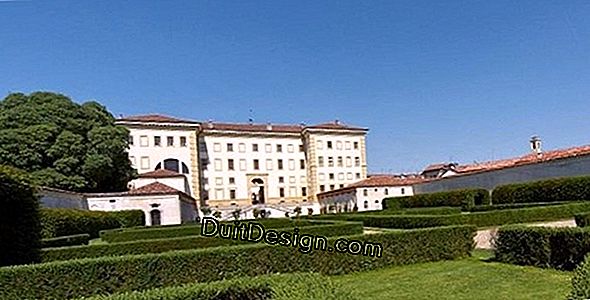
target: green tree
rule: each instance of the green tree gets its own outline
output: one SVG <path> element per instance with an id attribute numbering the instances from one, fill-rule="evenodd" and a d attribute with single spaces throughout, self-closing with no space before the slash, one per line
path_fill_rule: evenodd
<path id="1" fill-rule="evenodd" d="M 127 183 L 135 174 L 128 158 L 128 132 L 126 128 L 114 124 L 115 119 L 104 106 L 94 101 L 78 104 L 62 94 L 46 92 L 36 92 L 28 95 L 17 93 L 10 94 L 0 101 L 0 164 L 9 165 L 28 171 L 34 184 L 84 192 L 104 192 L 125 190 Z"/>

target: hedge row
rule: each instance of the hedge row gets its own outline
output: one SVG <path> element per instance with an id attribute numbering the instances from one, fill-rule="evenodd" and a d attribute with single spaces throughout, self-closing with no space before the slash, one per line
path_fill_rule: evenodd
<path id="1" fill-rule="evenodd" d="M 480 212 L 498 210 L 513 209 L 533 207 L 559 205 L 575 203 L 571 201 L 565 201 L 563 202 L 549 202 L 519 203 L 503 204 L 491 205 L 487 205 L 475 206 L 469 209 L 470 212 Z"/>
<path id="2" fill-rule="evenodd" d="M 151 287 L 155 288 L 200 282 L 209 282 L 240 277 L 277 273 L 316 272 L 328 275 L 344 274 L 352 272 L 369 270 L 388 266 L 459 258 L 469 256 L 473 248 L 473 239 L 476 228 L 471 226 L 455 226 L 403 231 L 392 231 L 368 235 L 347 236 L 347 240 L 382 244 L 382 257 L 344 254 L 334 252 L 317 250 L 310 254 L 301 253 L 302 247 L 271 246 L 263 244 L 244 245 L 169 252 L 160 254 L 149 254 L 74 260 L 0 268 L 0 299 L 61 299 L 107 293 L 126 292 Z M 329 240 L 332 244 L 336 237 Z"/>
<path id="3" fill-rule="evenodd" d="M 552 202 L 578 200 L 590 200 L 590 175 L 583 177 L 573 177 L 547 180 L 516 184 L 505 185 L 495 188 L 492 193 L 492 204 L 518 203 L 543 202 Z"/>
<path id="4" fill-rule="evenodd" d="M 590 212 L 585 212 L 587 213 L 582 213 L 575 215 L 575 221 L 577 226 L 580 227 L 586 227 L 590 226 Z"/>
<path id="5" fill-rule="evenodd" d="M 377 211 L 370 211 L 360 212 L 356 214 L 368 214 L 391 215 L 442 215 L 459 214 L 463 211 L 458 207 L 452 207 L 444 206 L 442 207 L 422 207 L 418 208 L 396 209 L 388 209 Z"/>
<path id="6" fill-rule="evenodd" d="M 571 203 L 571 204 L 551 206 L 536 207 L 517 209 L 512 209 L 484 212 L 471 213 L 454 215 L 345 215 L 334 215 L 320 217 L 324 219 L 355 221 L 359 221 L 363 222 L 364 226 L 371 227 L 397 228 L 404 229 L 432 227 L 465 224 L 473 225 L 481 227 L 530 222 L 549 221 L 570 218 L 579 213 L 586 212 L 590 212 L 590 203 Z"/>
<path id="7" fill-rule="evenodd" d="M 169 251 L 215 247 L 220 246 L 225 246 L 252 243 L 245 241 L 195 235 L 194 236 L 166 239 L 160 239 L 142 240 L 129 242 L 108 244 L 99 244 L 84 246 L 44 249 L 41 254 L 43 262 L 84 258 L 107 256 L 117 256 L 135 254 L 160 253 Z M 337 223 L 339 224 L 327 225 L 310 226 L 298 228 L 300 234 L 308 234 L 328 237 L 359 234 L 363 234 L 363 227 L 361 223 Z M 292 232 L 294 228 L 279 228 L 280 231 Z M 255 236 L 259 235 L 258 231 L 254 231 Z M 200 234 L 199 231 L 194 234 Z"/>
<path id="8" fill-rule="evenodd" d="M 384 208 L 391 209 L 427 207 L 439 207 L 443 206 L 460 207 L 466 209 L 478 205 L 485 205 L 490 204 L 490 198 L 488 190 L 484 189 L 464 189 L 462 190 L 458 190 L 415 195 L 413 196 L 399 197 L 385 198 L 383 202 L 384 204 Z"/>
<path id="9" fill-rule="evenodd" d="M 39 260 L 39 251 L 41 247 L 41 228 L 39 214 L 39 201 L 35 194 L 35 190 L 29 183 L 24 173 L 10 167 L 0 166 L 0 244 L 2 249 L 0 252 L 0 266 L 35 262 Z"/>
<path id="10" fill-rule="evenodd" d="M 80 234 L 76 235 L 64 236 L 54 238 L 44 239 L 41 242 L 43 248 L 56 247 L 62 247 L 80 245 L 88 245 L 90 237 L 90 234 Z"/>
<path id="11" fill-rule="evenodd" d="M 286 300 L 306 300 L 310 299 L 327 300 L 356 300 L 357 298 L 351 294 L 349 290 L 333 282 L 329 277 L 311 273 L 295 273 L 293 274 L 268 275 L 251 278 L 241 278 L 204 284 L 200 283 L 176 287 L 161 288 L 144 291 L 86 298 L 90 300 L 213 300 L 231 300 L 236 299 L 261 300 L 265 299 Z"/>
<path id="12" fill-rule="evenodd" d="M 590 299 L 590 255 L 585 257 L 585 259 L 578 267 L 575 271 L 571 281 L 572 286 L 569 294 L 567 299 L 572 300 L 583 300 Z"/>
<path id="13" fill-rule="evenodd" d="M 41 210 L 41 214 L 42 234 L 44 238 L 51 238 L 55 237 L 87 233 L 92 238 L 97 238 L 101 230 L 124 227 L 139 226 L 145 225 L 145 216 L 142 210 L 131 210 L 107 212 L 103 211 L 91 211 L 74 209 L 54 208 L 46 208 Z"/>
<path id="14" fill-rule="evenodd" d="M 198 235 L 201 229 L 201 224 L 197 225 L 166 226 L 151 228 L 150 227 L 126 228 L 111 230 L 105 230 L 100 232 L 101 239 L 110 243 L 152 239 L 172 238 L 177 237 L 191 236 Z M 311 225 L 316 225 L 306 220 L 294 220 L 283 218 L 278 219 L 248 220 L 239 222 L 254 221 L 263 224 L 267 228 L 294 227 L 299 227 Z M 225 223 L 233 223 L 233 221 L 222 222 Z"/>
<path id="15" fill-rule="evenodd" d="M 497 261 L 520 265 L 529 265 L 547 268 L 553 268 L 561 270 L 572 270 L 583 261 L 584 257 L 590 250 L 590 229 L 578 228 L 560 228 L 538 227 L 528 227 L 520 225 L 521 226 L 510 226 L 502 227 L 498 230 L 495 242 L 495 257 Z"/>

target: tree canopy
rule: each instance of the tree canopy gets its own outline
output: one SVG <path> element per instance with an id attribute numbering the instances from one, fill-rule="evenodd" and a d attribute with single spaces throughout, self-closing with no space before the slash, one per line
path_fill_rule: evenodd
<path id="1" fill-rule="evenodd" d="M 46 92 L 37 92 L 27 95 L 20 93 L 11 93 L 0 102 L 0 164 L 12 166 L 29 172 L 33 184 L 84 192 L 105 192 L 126 190 L 127 182 L 136 174 L 128 158 L 128 129 L 115 125 L 115 119 L 104 106 L 94 101 L 78 104 L 62 94 Z"/>

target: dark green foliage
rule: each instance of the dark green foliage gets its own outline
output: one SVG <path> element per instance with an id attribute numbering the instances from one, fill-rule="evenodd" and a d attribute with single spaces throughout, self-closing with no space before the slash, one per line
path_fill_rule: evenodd
<path id="1" fill-rule="evenodd" d="M 497 187 L 492 191 L 492 204 L 519 203 L 542 202 L 575 201 L 590 200 L 590 177 L 574 177 L 546 180 L 526 183 L 505 185 Z"/>
<path id="2" fill-rule="evenodd" d="M 206 283 L 191 284 L 179 287 L 170 287 L 137 292 L 133 292 L 108 296 L 98 296 L 89 298 L 89 300 L 236 300 L 240 299 L 247 300 L 261 300 L 265 299 L 286 300 L 306 300 L 310 299 L 325 300 L 353 300 L 358 298 L 352 296 L 349 290 L 332 282 L 329 277 L 311 273 L 297 273 L 293 274 L 269 275 L 250 278 L 244 278 Z"/>
<path id="3" fill-rule="evenodd" d="M 107 230 L 100 232 L 101 239 L 110 243 L 117 242 L 123 242 L 139 240 L 168 238 L 199 235 L 201 229 L 201 225 L 174 225 L 170 226 L 145 227 L 131 228 L 127 228 L 111 230 Z M 315 225 L 308 220 L 295 220 L 284 218 L 280 218 L 276 219 L 250 220 L 243 220 L 239 222 L 251 221 L 261 223 L 267 228 L 294 227 L 298 227 L 311 225 Z M 233 221 L 222 222 L 225 223 L 233 223 Z"/>
<path id="4" fill-rule="evenodd" d="M 575 271 L 571 281 L 572 287 L 567 299 L 570 300 L 581 300 L 590 299 L 590 255 L 585 257 L 585 259 L 578 267 Z"/>
<path id="5" fill-rule="evenodd" d="M 74 103 L 64 95 L 46 92 L 38 92 L 28 95 L 18 93 L 10 94 L 0 102 L 0 164 L 10 165 L 30 172 L 33 184 L 77 191 L 95 191 L 104 192 L 125 190 L 127 183 L 135 174 L 128 157 L 128 130 L 121 126 L 115 126 L 113 116 L 101 105 L 95 102 L 87 102 L 81 105 Z"/>
<path id="6" fill-rule="evenodd" d="M 439 227 L 437 228 L 387 232 L 368 235 L 347 236 L 348 240 L 356 240 L 363 242 L 379 243 L 383 246 L 382 257 L 344 254 L 325 251 L 314 251 L 308 254 L 301 253 L 299 247 L 270 246 L 263 244 L 242 245 L 231 247 L 220 247 L 195 250 L 176 251 L 158 254 L 150 254 L 75 260 L 45 263 L 41 264 L 0 268 L 0 299 L 62 299 L 108 293 L 122 292 L 179 285 L 187 283 L 206 282 L 275 273 L 316 272 L 329 275 L 344 274 L 352 272 L 369 270 L 389 266 L 458 258 L 468 256 L 472 250 L 475 227 L 470 226 Z"/>
<path id="7" fill-rule="evenodd" d="M 565 204 L 574 203 L 570 201 L 566 201 L 564 202 L 556 202 L 522 203 L 501 204 L 493 205 L 487 205 L 475 206 L 469 209 L 470 212 L 478 212 L 498 210 L 512 209 L 543 206 L 560 205 Z"/>
<path id="8" fill-rule="evenodd" d="M 576 214 L 575 217 L 575 221 L 577 226 L 580 227 L 586 227 L 590 226 L 590 212 L 587 212 L 585 213 Z"/>
<path id="9" fill-rule="evenodd" d="M 39 252 L 41 245 L 41 228 L 39 214 L 39 201 L 35 194 L 35 190 L 29 183 L 25 174 L 10 167 L 0 165 L 0 246 L 2 249 L 0 252 L 0 266 L 30 263 L 39 261 Z"/>
<path id="10" fill-rule="evenodd" d="M 367 211 L 356 214 L 365 214 L 388 215 L 444 215 L 459 214 L 463 211 L 458 207 L 422 207 L 420 208 L 394 209 L 389 209 L 377 211 Z"/>
<path id="11" fill-rule="evenodd" d="M 137 226 L 145 224 L 145 216 L 143 212 L 139 210 L 119 211 L 114 212 L 94 211 L 71 209 L 52 209 L 46 208 L 41 210 L 41 214 L 42 234 L 44 238 L 50 238 L 62 236 L 87 233 L 92 238 L 97 238 L 101 230 L 111 229 L 126 226 Z"/>
<path id="12" fill-rule="evenodd" d="M 53 238 L 44 239 L 41 241 L 43 249 L 44 248 L 57 247 L 61 247 L 81 245 L 88 245 L 90 237 L 89 234 L 78 234 L 74 235 L 64 236 Z"/>
<path id="13" fill-rule="evenodd" d="M 366 227 L 377 227 L 407 229 L 465 224 L 473 225 L 481 227 L 520 223 L 557 220 L 571 218 L 576 214 L 590 211 L 590 203 L 570 203 L 572 204 L 550 206 L 534 207 L 518 209 L 512 209 L 472 213 L 467 213 L 452 215 L 362 215 L 358 214 L 346 215 L 327 215 L 316 217 L 320 219 L 333 220 L 361 221 Z"/>
<path id="14" fill-rule="evenodd" d="M 212 237 L 200 236 L 200 232 L 193 232 L 193 236 L 174 238 L 142 240 L 129 242 L 71 247 L 47 249 L 43 249 L 41 256 L 43 262 L 81 258 L 108 256 L 116 256 L 134 254 L 159 253 L 176 250 L 180 250 L 204 248 L 245 244 L 252 243 L 243 241 L 230 239 L 224 239 L 217 237 Z M 329 237 L 336 236 L 359 234 L 363 233 L 363 227 L 361 223 L 339 223 L 331 225 L 320 225 L 303 227 L 299 228 L 300 234 L 309 234 Z M 292 232 L 294 228 L 280 228 L 277 230 Z"/>
<path id="15" fill-rule="evenodd" d="M 443 206 L 460 207 L 467 209 L 477 205 L 486 205 L 490 203 L 490 199 L 489 192 L 484 189 L 465 189 L 463 190 L 458 190 L 442 192 L 413 195 L 415 196 L 399 197 L 385 198 L 383 202 L 384 204 L 384 208 L 391 209 L 409 208 L 428 207 L 439 207 Z"/>
<path id="16" fill-rule="evenodd" d="M 553 268 L 561 270 L 573 270 L 579 263 L 583 261 L 584 257 L 590 250 L 590 229 L 582 228 L 560 228 L 538 227 L 512 226 L 499 228 L 495 243 L 496 247 L 495 256 L 498 261 L 520 265 L 530 265 L 547 268 Z"/>

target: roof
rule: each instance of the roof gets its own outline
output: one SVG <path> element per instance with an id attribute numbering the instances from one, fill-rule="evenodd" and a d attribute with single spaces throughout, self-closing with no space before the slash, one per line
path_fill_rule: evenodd
<path id="1" fill-rule="evenodd" d="M 187 194 L 174 188 L 164 184 L 157 181 L 138 188 L 123 192 L 104 193 L 100 193 L 86 194 L 87 196 L 94 197 L 114 197 L 137 196 L 142 196 L 165 195 L 177 195 L 187 197 L 194 201 L 194 198 Z"/>
<path id="2" fill-rule="evenodd" d="M 185 120 L 177 118 L 164 115 L 156 114 L 149 114 L 147 115 L 139 115 L 124 117 L 117 119 L 117 121 L 130 122 L 141 122 L 164 123 L 181 123 L 198 124 L 200 123 L 195 121 L 189 120 Z"/>
<path id="3" fill-rule="evenodd" d="M 139 178 L 166 178 L 181 177 L 185 177 L 185 175 L 178 173 L 177 172 L 165 169 L 159 169 L 157 170 L 144 173 L 138 175 Z"/>
<path id="4" fill-rule="evenodd" d="M 343 188 L 322 193 L 318 193 L 318 196 L 323 196 L 332 194 L 336 194 L 359 188 L 379 187 L 402 186 L 411 186 L 411 185 L 424 182 L 429 180 L 421 177 L 402 177 L 395 175 L 375 175 L 360 181 L 351 184 Z"/>
<path id="5" fill-rule="evenodd" d="M 450 165 L 447 163 L 438 163 L 436 164 L 432 164 L 427 166 L 422 172 L 436 171 L 444 169 L 448 167 Z"/>
<path id="6" fill-rule="evenodd" d="M 212 130 L 235 131 L 260 132 L 269 132 L 292 133 L 301 133 L 304 126 L 300 125 L 268 124 L 232 123 L 227 123 L 207 122 L 202 124 L 202 130 L 205 131 Z"/>
<path id="7" fill-rule="evenodd" d="M 314 129 L 319 129 L 338 130 L 347 130 L 362 131 L 366 131 L 369 129 L 360 127 L 343 124 L 343 123 L 337 120 L 335 120 L 335 121 L 327 123 L 318 124 L 316 125 L 308 126 L 305 128 Z"/>

